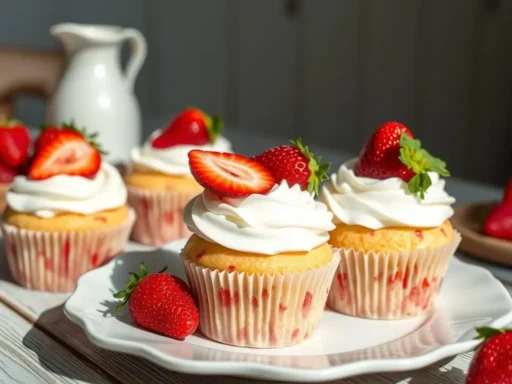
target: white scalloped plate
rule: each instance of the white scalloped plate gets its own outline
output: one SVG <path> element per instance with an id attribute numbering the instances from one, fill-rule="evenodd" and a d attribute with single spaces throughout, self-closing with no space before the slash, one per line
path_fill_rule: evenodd
<path id="1" fill-rule="evenodd" d="M 159 250 L 127 252 L 100 268 L 87 273 L 81 277 L 76 290 L 66 303 L 65 312 L 69 318 L 83 328 L 91 341 L 101 347 L 142 357 L 171 370 L 195 374 L 221 374 L 263 379 L 299 382 L 313 382 L 343 378 L 360 374 L 388 371 L 406 371 L 421 368 L 444 358 L 473 349 L 478 342 L 473 339 L 475 326 L 489 325 L 501 328 L 512 322 L 512 299 L 503 286 L 487 270 L 453 259 L 443 284 L 436 311 L 432 316 L 408 320 L 382 321 L 352 318 L 327 310 L 318 333 L 305 342 L 295 346 L 278 349 L 251 349 L 228 346 L 208 340 L 198 332 L 183 341 L 175 340 L 143 330 L 134 324 L 126 310 L 114 316 L 112 310 L 116 303 L 111 294 L 122 288 L 129 271 L 136 271 L 143 260 L 150 271 L 157 271 L 167 264 L 169 272 L 184 278 L 184 272 L 178 255 L 185 241 L 176 241 Z"/>

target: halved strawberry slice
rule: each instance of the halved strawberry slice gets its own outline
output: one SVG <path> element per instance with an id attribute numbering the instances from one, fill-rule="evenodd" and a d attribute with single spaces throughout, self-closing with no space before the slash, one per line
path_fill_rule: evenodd
<path id="1" fill-rule="evenodd" d="M 57 132 L 51 142 L 47 142 L 36 155 L 29 170 L 28 176 L 32 179 L 39 180 L 45 179 L 57 175 L 73 175 L 87 177 L 93 177 L 98 171 L 101 165 L 101 154 L 94 144 L 89 142 L 87 138 L 80 132 L 73 130 L 64 129 Z"/>
<path id="2" fill-rule="evenodd" d="M 271 173 L 261 164 L 254 160 L 246 158 L 238 154 L 214 152 L 212 151 L 192 150 L 188 154 L 191 172 L 198 183 L 206 189 L 220 196 L 231 197 L 242 197 L 254 194 L 265 194 L 270 191 L 275 184 L 275 180 Z"/>

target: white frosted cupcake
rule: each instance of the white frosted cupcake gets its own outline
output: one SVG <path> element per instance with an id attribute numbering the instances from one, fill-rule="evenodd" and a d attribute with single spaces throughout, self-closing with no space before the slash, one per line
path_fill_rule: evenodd
<path id="1" fill-rule="evenodd" d="M 36 153 L 27 176 L 16 176 L 7 194 L 7 208 L 3 214 L 1 226 L 9 267 L 14 278 L 20 285 L 32 289 L 54 291 L 70 291 L 74 289 L 77 279 L 81 274 L 106 262 L 125 248 L 134 220 L 134 213 L 127 205 L 127 191 L 122 179 L 116 168 L 101 160 L 101 150 L 85 133 L 70 125 L 40 134 L 45 138 Z"/>
<path id="2" fill-rule="evenodd" d="M 189 108 L 180 114 L 165 128 L 154 132 L 142 147 L 133 149 L 131 154 L 132 162 L 132 169 L 125 178 L 128 189 L 128 203 L 136 210 L 137 218 L 132 235 L 133 240 L 150 245 L 161 245 L 176 239 L 187 237 L 191 235 L 182 221 L 184 207 L 191 198 L 200 193 L 203 189 L 192 177 L 188 163 L 188 152 L 194 149 L 212 150 L 223 152 L 231 152 L 231 143 L 221 135 L 223 123 L 219 117 L 211 117 L 194 108 Z"/>
<path id="3" fill-rule="evenodd" d="M 340 266 L 334 280 L 328 303 L 334 310 L 354 316 L 383 319 L 391 319 L 417 316 L 432 311 L 450 260 L 460 241 L 460 235 L 453 229 L 449 219 L 454 214 L 451 205 L 455 200 L 445 192 L 445 182 L 439 175 L 449 176 L 444 163 L 422 150 L 418 140 L 412 140 L 412 133 L 404 126 L 398 123 L 386 123 L 372 136 L 359 157 L 341 165 L 337 174 L 333 174 L 330 181 L 322 186 L 320 197 L 334 215 L 335 230 L 331 231 L 329 243 L 341 254 Z"/>
<path id="4" fill-rule="evenodd" d="M 323 204 L 315 201 L 313 192 L 302 190 L 298 183 L 290 186 L 285 178 L 277 184 L 272 175 L 261 163 L 238 155 L 198 151 L 189 153 L 193 173 L 206 189 L 189 203 L 185 210 L 185 222 L 193 233 L 183 251 L 182 258 L 192 290 L 197 297 L 200 310 L 200 331 L 209 338 L 227 344 L 259 348 L 275 348 L 298 343 L 312 336 L 320 323 L 331 282 L 340 259 L 327 243 L 329 231 L 333 229 L 332 215 Z"/>

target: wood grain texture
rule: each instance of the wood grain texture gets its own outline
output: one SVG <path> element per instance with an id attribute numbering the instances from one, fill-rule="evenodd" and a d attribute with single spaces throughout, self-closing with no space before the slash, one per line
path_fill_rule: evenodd
<path id="1" fill-rule="evenodd" d="M 153 23 L 152 35 L 154 36 L 154 44 L 148 60 L 157 62 L 157 66 L 154 78 L 159 85 L 153 88 L 152 107 L 159 113 L 170 115 L 188 105 L 196 105 L 211 113 L 225 114 L 225 101 L 224 96 L 227 71 L 227 44 L 226 40 L 227 16 L 226 0 L 211 2 L 192 0 L 184 2 L 176 2 L 164 0 L 146 2 L 150 10 L 146 21 Z"/>
<path id="2" fill-rule="evenodd" d="M 361 105 L 359 118 L 361 123 L 358 128 L 363 134 L 360 144 L 375 131 L 378 126 L 387 121 L 400 121 L 411 127 L 414 120 L 415 72 L 415 63 L 417 46 L 416 42 L 418 16 L 421 4 L 421 0 L 395 0 L 383 2 L 378 0 L 367 1 L 369 8 L 369 22 L 363 33 L 367 34 L 365 45 L 360 48 L 366 50 L 365 59 L 360 68 L 363 72 L 365 83 L 360 85 L 367 88 L 358 101 Z"/>
<path id="3" fill-rule="evenodd" d="M 262 1 L 240 0 L 238 19 L 239 33 L 238 92 L 239 114 L 238 125 L 240 129 L 247 130 L 259 134 L 277 132 L 281 135 L 291 138 L 296 135 L 295 118 L 295 94 L 297 62 L 296 58 L 297 46 L 297 18 L 290 18 L 285 15 L 285 1 Z"/>
<path id="4" fill-rule="evenodd" d="M 304 63 L 303 70 L 303 103 L 297 113 L 302 116 L 301 132 L 300 133 L 307 143 L 315 143 L 333 148 L 338 147 L 355 153 L 359 151 L 363 139 L 356 125 L 357 100 L 359 55 L 357 55 L 360 31 L 361 8 L 365 5 L 359 0 L 340 1 L 334 0 L 304 1 L 304 30 L 303 34 L 304 46 L 301 59 Z"/>
<path id="5" fill-rule="evenodd" d="M 96 366 L 82 360 L 48 336 L 5 306 L 0 304 L 0 352 L 0 383 L 95 383 L 99 384 L 112 382 L 109 378 L 100 372 Z"/>
<path id="6" fill-rule="evenodd" d="M 79 359 L 88 365 L 95 365 L 108 373 L 109 377 L 114 377 L 121 382 L 140 383 L 147 383 L 149 379 L 153 383 L 169 383 L 198 384 L 205 380 L 199 376 L 187 375 L 170 372 L 142 359 L 101 349 L 89 342 L 81 329 L 69 321 L 65 316 L 62 309 L 62 305 L 69 294 L 60 294 L 36 292 L 23 289 L 11 282 L 7 272 L 3 256 L 0 260 L 0 300 L 11 306 L 28 319 L 35 322 L 36 327 L 44 330 L 61 343 L 75 351 L 79 355 Z M 472 354 L 464 354 L 438 363 L 424 369 L 414 372 L 377 374 L 335 381 L 331 383 L 351 383 L 355 384 L 366 383 L 429 383 L 434 377 L 440 383 L 464 383 L 464 371 L 466 371 Z M 227 377 L 209 377 L 209 382 L 221 384 L 251 383 L 256 381 Z M 133 249 L 147 249 L 147 247 L 132 244 Z M 20 318 L 16 321 L 26 321 Z"/>

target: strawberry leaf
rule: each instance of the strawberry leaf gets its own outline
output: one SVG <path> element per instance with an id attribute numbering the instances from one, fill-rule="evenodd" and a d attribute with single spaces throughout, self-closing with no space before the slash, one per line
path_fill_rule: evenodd
<path id="1" fill-rule="evenodd" d="M 486 339 L 492 337 L 496 335 L 501 334 L 506 332 L 506 330 L 501 329 L 497 329 L 490 327 L 477 327 L 476 330 L 478 335 L 474 338 L 477 339 Z"/>
<path id="2" fill-rule="evenodd" d="M 139 267 L 139 275 L 133 272 L 129 272 L 130 278 L 126 283 L 126 288 L 117 292 L 113 294 L 113 297 L 117 299 L 122 299 L 124 300 L 115 307 L 114 312 L 116 312 L 125 305 L 128 301 L 133 291 L 137 286 L 148 274 L 147 268 L 144 263 L 141 263 Z M 159 273 L 163 272 L 167 269 L 166 265 Z"/>
<path id="3" fill-rule="evenodd" d="M 324 181 L 328 179 L 328 172 L 330 168 L 331 164 L 330 162 L 326 163 L 322 163 L 322 157 L 320 156 L 315 157 L 313 153 L 309 149 L 309 148 L 302 143 L 302 138 L 299 137 L 298 139 L 294 141 L 292 139 L 291 144 L 297 147 L 300 151 L 309 161 L 308 166 L 311 174 L 308 180 L 308 191 L 313 194 L 318 195 L 319 189 L 320 184 Z"/>
<path id="4" fill-rule="evenodd" d="M 435 172 L 444 177 L 449 177 L 450 173 L 446 168 L 446 163 L 442 160 L 434 157 L 426 150 L 422 148 L 420 140 L 414 139 L 403 133 L 401 134 L 400 141 L 400 154 L 399 158 L 403 164 L 404 164 L 415 173 L 415 176 L 410 179 L 408 183 L 408 190 L 413 194 L 417 194 L 423 200 L 425 196 L 425 193 L 432 184 L 432 181 L 427 172 Z"/>

